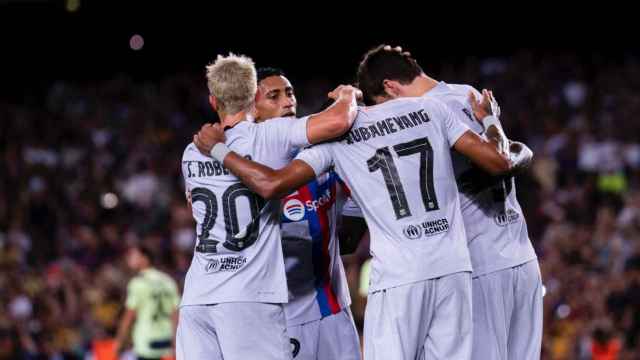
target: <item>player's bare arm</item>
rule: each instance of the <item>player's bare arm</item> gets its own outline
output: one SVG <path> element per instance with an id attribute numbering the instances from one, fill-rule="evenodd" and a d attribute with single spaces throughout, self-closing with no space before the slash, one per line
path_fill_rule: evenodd
<path id="1" fill-rule="evenodd" d="M 119 353 L 122 349 L 128 335 L 130 328 L 134 321 L 136 317 L 136 311 L 132 309 L 127 309 L 124 314 L 120 321 L 116 337 L 115 348 L 114 352 Z"/>
<path id="2" fill-rule="evenodd" d="M 250 189 L 265 199 L 271 199 L 283 197 L 314 179 L 316 175 L 311 167 L 301 160 L 294 160 L 284 168 L 277 170 L 245 158 L 231 151 L 224 146 L 224 132 L 219 124 L 206 124 L 198 134 L 194 136 L 194 142 L 199 149 L 212 148 L 211 154 L 218 160 L 223 159 L 223 165 L 236 176 Z"/>
<path id="3" fill-rule="evenodd" d="M 498 121 L 494 121 L 500 116 L 500 108 L 492 92 L 492 91 L 484 89 L 482 93 L 482 98 L 479 103 L 474 94 L 470 93 L 470 101 L 475 118 L 486 127 L 486 136 L 488 140 L 497 144 L 499 152 L 507 156 L 511 164 L 511 169 L 508 171 L 509 175 L 514 175 L 524 170 L 530 166 L 533 158 L 533 153 L 530 148 L 523 143 L 509 140 L 503 130 Z M 488 119 L 488 115 L 494 117 L 493 119 Z M 484 123 L 487 119 L 489 123 Z"/>
<path id="4" fill-rule="evenodd" d="M 492 175 L 500 175 L 505 174 L 513 168 L 507 156 L 499 152 L 497 144 L 494 140 L 486 141 L 469 129 L 458 139 L 454 145 L 455 150 L 467 157 L 475 164 Z"/>
<path id="5" fill-rule="evenodd" d="M 310 143 L 315 144 L 335 138 L 344 134 L 349 130 L 357 114 L 357 99 L 362 97 L 360 90 L 352 86 L 346 85 L 341 85 L 327 95 L 328 97 L 335 100 L 333 104 L 323 111 L 310 117 L 307 124 L 307 137 Z"/>
<path id="6" fill-rule="evenodd" d="M 312 168 L 303 161 L 299 160 L 294 160 L 284 168 L 276 170 L 240 156 L 233 152 L 224 157 L 223 165 L 235 175 L 250 189 L 266 199 L 274 199 L 283 197 L 314 179 L 316 175 Z"/>
<path id="7" fill-rule="evenodd" d="M 472 131 L 468 131 L 463 134 L 454 145 L 455 150 L 466 156 L 477 165 L 492 175 L 502 175 L 512 170 L 512 165 L 503 149 L 507 140 L 493 115 L 493 110 L 491 107 L 491 97 L 489 91 L 483 90 L 483 97 L 481 102 L 478 101 L 473 93 L 470 93 L 469 98 L 474 114 L 484 126 L 487 139 L 486 141 Z"/>
<path id="8" fill-rule="evenodd" d="M 265 199 L 281 198 L 315 178 L 315 174 L 312 168 L 302 161 L 295 160 L 285 167 L 279 170 L 275 170 L 269 167 L 247 159 L 231 151 L 224 146 L 224 132 L 219 124 L 208 124 L 193 138 L 196 145 L 199 149 L 213 148 L 211 152 L 217 160 L 223 159 L 223 165 L 236 176 L 250 189 Z"/>
<path id="9" fill-rule="evenodd" d="M 314 144 L 333 139 L 342 135 L 349 130 L 357 114 L 357 99 L 362 97 L 361 91 L 352 86 L 346 85 L 341 85 L 329 93 L 328 97 L 335 100 L 333 104 L 324 110 L 316 114 L 310 116 L 307 125 L 307 137 L 310 143 Z M 199 151 L 208 156 L 216 143 L 224 143 L 224 134 L 219 132 L 215 133 L 206 134 L 207 131 L 211 131 L 212 124 L 205 124 L 197 135 L 194 136 L 193 141 Z"/>
<path id="10" fill-rule="evenodd" d="M 497 119 L 500 114 L 500 109 L 491 91 L 483 89 L 482 94 L 482 99 L 478 100 L 473 92 L 470 92 L 469 99 L 475 118 L 486 128 L 485 134 L 488 140 L 496 143 L 498 147 L 498 151 L 503 154 L 506 154 L 508 147 L 508 140 L 499 122 L 495 121 L 484 123 L 488 120 L 487 117 L 491 116 Z"/>

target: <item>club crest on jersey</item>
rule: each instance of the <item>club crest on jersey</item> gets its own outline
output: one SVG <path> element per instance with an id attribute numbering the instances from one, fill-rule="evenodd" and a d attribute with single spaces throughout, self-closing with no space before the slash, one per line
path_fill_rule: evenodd
<path id="1" fill-rule="evenodd" d="M 205 268 L 206 272 L 217 272 L 219 269 L 220 264 L 220 260 L 218 259 L 213 259 L 206 264 Z"/>
<path id="2" fill-rule="evenodd" d="M 299 221 L 303 219 L 305 215 L 305 208 L 304 204 L 300 201 L 296 199 L 290 199 L 285 202 L 283 209 L 283 213 L 286 218 L 292 221 Z"/>
<path id="3" fill-rule="evenodd" d="M 407 225 L 403 230 L 403 233 L 408 239 L 413 240 L 420 238 L 422 235 L 422 231 L 420 226 L 411 225 Z"/>
<path id="4" fill-rule="evenodd" d="M 520 214 L 514 210 L 510 208 L 505 211 L 500 211 L 494 218 L 497 225 L 503 227 L 518 222 L 520 218 Z"/>

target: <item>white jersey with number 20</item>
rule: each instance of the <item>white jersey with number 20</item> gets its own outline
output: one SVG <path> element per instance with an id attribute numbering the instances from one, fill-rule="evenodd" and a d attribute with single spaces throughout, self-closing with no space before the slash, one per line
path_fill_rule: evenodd
<path id="1" fill-rule="evenodd" d="M 230 302 L 249 302 L 286 303 L 288 298 L 280 230 L 279 203 L 265 208 L 264 201 L 246 187 L 219 162 L 200 153 L 193 143 L 185 149 L 182 161 L 182 170 L 187 191 L 191 191 L 193 216 L 196 221 L 198 238 L 193 259 L 185 280 L 185 286 L 181 305 L 200 305 Z M 274 168 L 281 168 L 290 162 L 298 148 L 308 145 L 306 129 L 307 119 L 281 118 L 258 124 L 244 120 L 225 132 L 227 146 L 237 153 Z"/>

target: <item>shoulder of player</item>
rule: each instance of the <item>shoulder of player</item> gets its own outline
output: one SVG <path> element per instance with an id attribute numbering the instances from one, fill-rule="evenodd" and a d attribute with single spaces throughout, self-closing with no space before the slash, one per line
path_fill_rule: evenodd
<path id="1" fill-rule="evenodd" d="M 464 117 L 466 120 L 470 115 L 470 105 L 468 101 L 469 93 L 473 91 L 478 96 L 477 92 L 471 85 L 457 84 L 446 84 L 446 89 L 441 88 L 438 92 L 433 94 L 431 98 L 441 102 L 457 116 L 461 115 L 460 111 L 464 112 L 465 116 Z M 425 99 L 430 97 L 425 95 Z M 473 118 L 469 120 L 473 122 Z"/>
<path id="2" fill-rule="evenodd" d="M 481 94 L 478 90 L 473 87 L 473 86 L 465 84 L 450 84 L 450 87 L 454 95 L 461 96 L 466 101 L 470 92 L 473 92 L 476 96 L 480 96 Z"/>
<path id="3" fill-rule="evenodd" d="M 176 282 L 172 276 L 165 272 L 157 270 L 157 276 L 164 282 L 169 285 L 175 285 L 176 283 Z"/>
<path id="4" fill-rule="evenodd" d="M 145 281 L 142 275 L 138 274 L 129 280 L 127 287 L 129 291 L 133 291 L 138 290 L 145 286 Z"/>
<path id="5" fill-rule="evenodd" d="M 474 92 L 477 96 L 479 93 L 476 89 L 469 85 L 463 84 L 452 84 L 444 83 L 444 85 L 438 87 L 436 92 L 428 92 L 424 98 L 431 96 L 444 101 L 449 100 L 459 100 L 466 101 L 470 92 Z"/>
<path id="6" fill-rule="evenodd" d="M 426 96 L 419 98 L 421 102 L 421 106 L 427 109 L 433 108 L 437 109 L 441 111 L 446 111 L 449 107 L 449 103 L 448 105 L 447 98 L 443 95 L 439 95 L 437 96 Z"/>
<path id="7" fill-rule="evenodd" d="M 381 116 L 385 116 L 389 113 L 400 111 L 402 109 L 416 107 L 420 107 L 425 98 L 421 97 L 402 97 L 389 100 L 382 103 L 370 106 L 359 107 L 357 116 L 355 121 L 354 126 L 364 122 L 365 124 L 368 120 L 377 119 Z"/>
<path id="8" fill-rule="evenodd" d="M 277 133 L 279 134 L 288 129 L 293 125 L 293 122 L 298 121 L 303 118 L 285 117 L 279 117 L 275 118 L 272 118 L 266 121 L 260 122 L 261 123 L 249 122 L 246 126 L 245 131 L 251 132 L 255 134 L 260 133 L 267 136 L 271 137 L 272 134 Z M 231 137 L 227 136 L 227 141 L 239 140 L 235 137 Z M 229 143 L 226 145 L 230 145 Z"/>
<path id="9" fill-rule="evenodd" d="M 183 161 L 198 160 L 204 158 L 205 156 L 200 153 L 200 152 L 193 142 L 191 142 L 191 143 L 187 145 L 183 153 L 182 160 Z"/>
<path id="10" fill-rule="evenodd" d="M 253 123 L 249 126 L 254 126 L 258 129 L 267 129 L 275 127 L 280 127 L 290 125 L 295 121 L 299 121 L 307 117 L 297 118 L 299 117 L 277 117 L 258 123 Z"/>

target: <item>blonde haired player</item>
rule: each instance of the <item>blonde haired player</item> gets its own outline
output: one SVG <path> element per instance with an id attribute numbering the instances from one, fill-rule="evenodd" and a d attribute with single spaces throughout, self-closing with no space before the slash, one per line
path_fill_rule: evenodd
<path id="1" fill-rule="evenodd" d="M 224 148 L 209 148 L 201 152 L 196 146 L 202 142 L 195 136 L 193 142 L 186 147 L 182 160 L 182 170 L 187 192 L 191 194 L 192 212 L 197 224 L 197 240 L 194 256 L 186 277 L 182 301 L 180 306 L 176 350 L 178 359 L 262 359 L 266 360 L 291 359 L 290 343 L 285 330 L 285 321 L 282 304 L 287 302 L 287 290 L 279 223 L 279 205 L 266 202 L 247 188 L 219 162 L 210 157 Z M 226 130 L 228 148 L 246 157 L 272 167 L 280 168 L 287 164 L 299 148 L 339 136 L 348 130 L 356 114 L 356 89 L 343 85 L 330 94 L 336 101 L 321 113 L 298 119 L 281 118 L 258 124 L 250 120 L 249 114 L 253 110 L 257 88 L 256 71 L 252 60 L 248 56 L 218 56 L 215 62 L 207 67 L 207 82 L 210 93 L 210 104 L 219 117 L 221 126 Z"/>

